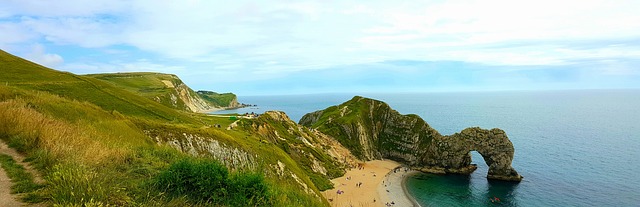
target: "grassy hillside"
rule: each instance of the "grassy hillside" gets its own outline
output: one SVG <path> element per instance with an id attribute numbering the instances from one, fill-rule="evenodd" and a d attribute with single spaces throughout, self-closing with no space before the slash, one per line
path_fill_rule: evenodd
<path id="1" fill-rule="evenodd" d="M 324 190 L 333 188 L 333 184 L 328 180 L 344 175 L 346 167 L 351 167 L 355 166 L 355 158 L 350 155 L 338 155 L 337 151 L 341 151 L 342 146 L 337 144 L 332 144 L 332 140 L 314 133 L 307 128 L 301 126 L 292 121 L 282 112 L 267 112 L 258 119 L 244 120 L 241 126 L 247 131 L 251 131 L 258 134 L 264 138 L 263 142 L 268 143 L 272 143 L 278 146 L 294 160 L 296 161 L 304 172 L 309 175 L 312 181 L 319 189 Z"/>
<path id="2" fill-rule="evenodd" d="M 349 149 L 356 157 L 366 160 L 385 158 L 412 164 L 416 161 L 419 149 L 423 149 L 436 137 L 441 137 L 439 133 L 418 116 L 413 114 L 403 115 L 394 110 L 387 104 L 381 101 L 355 96 L 350 100 L 339 105 L 331 107 L 304 115 L 300 120 L 300 124 L 320 131 L 336 138 L 343 145 Z"/>
<path id="3" fill-rule="evenodd" d="M 89 77 L 78 76 L 70 73 L 57 71 L 44 67 L 14 56 L 3 51 L 0 51 L 0 82 L 6 86 L 11 86 L 24 89 L 29 89 L 37 91 L 48 92 L 71 100 L 86 101 L 95 104 L 107 111 L 116 111 L 125 115 L 147 119 L 180 123 L 196 123 L 196 121 L 184 113 L 171 109 L 151 100 L 142 98 L 138 95 L 114 86 L 112 84 Z"/>
<path id="4" fill-rule="evenodd" d="M 231 93 L 224 94 L 220 94 L 213 92 L 200 92 L 196 93 L 190 88 L 185 85 L 176 75 L 169 74 L 142 72 L 137 72 L 133 73 L 92 74 L 84 76 L 102 80 L 110 83 L 117 87 L 121 88 L 155 101 L 165 106 L 176 109 L 196 112 L 199 110 L 207 110 L 215 107 L 219 108 L 230 107 L 232 102 L 235 101 L 235 95 Z"/>
<path id="5" fill-rule="evenodd" d="M 129 90 L 95 78 L 57 71 L 30 62 L 0 50 L 0 139 L 27 156 L 27 160 L 42 174 L 46 184 L 43 188 L 21 195 L 29 202 L 46 202 L 50 204 L 73 205 L 178 206 L 192 205 L 217 206 L 324 206 L 329 204 L 319 196 L 318 189 L 314 183 L 326 182 L 326 177 L 308 176 L 304 162 L 311 162 L 305 158 L 293 157 L 279 145 L 265 141 L 264 136 L 251 130 L 240 128 L 225 130 L 233 122 L 227 118 L 214 117 L 176 110 L 133 92 L 135 85 L 128 85 Z M 246 125 L 248 120 L 240 120 L 239 125 Z M 247 160 L 252 165 L 247 165 L 242 162 Z M 184 178 L 194 182 L 185 183 Z"/>
<path id="6" fill-rule="evenodd" d="M 208 91 L 204 91 L 200 90 L 202 91 L 197 91 L 197 93 L 201 98 L 214 104 L 217 106 L 224 107 L 238 107 L 237 98 L 235 94 L 231 93 L 219 93 Z"/>

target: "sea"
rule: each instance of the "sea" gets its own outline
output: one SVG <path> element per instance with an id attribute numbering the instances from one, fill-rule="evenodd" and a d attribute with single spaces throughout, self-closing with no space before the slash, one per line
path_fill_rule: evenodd
<path id="1" fill-rule="evenodd" d="M 355 94 L 383 101 L 402 114 L 417 114 L 443 135 L 456 133 L 467 127 L 497 128 L 504 129 L 515 147 L 515 155 L 512 165 L 524 178 L 520 183 L 486 180 L 488 167 L 478 152 L 472 152 L 472 160 L 479 168 L 470 175 L 436 175 L 419 173 L 406 179 L 405 186 L 409 194 L 422 206 L 640 206 L 640 90 L 568 90 L 563 91 L 452 92 L 448 93 L 373 93 L 351 94 L 347 93 L 329 94 L 262 96 L 241 96 L 238 101 L 258 106 L 226 111 L 214 112 L 219 114 L 236 113 L 262 113 L 269 110 L 278 110 L 286 112 L 292 120 L 297 121 L 305 114 L 350 100 Z"/>

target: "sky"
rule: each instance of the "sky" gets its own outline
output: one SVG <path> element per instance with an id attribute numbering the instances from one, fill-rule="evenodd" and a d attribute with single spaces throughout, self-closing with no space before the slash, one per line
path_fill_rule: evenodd
<path id="1" fill-rule="evenodd" d="M 193 89 L 235 93 L 241 95 L 295 94 L 350 92 L 428 92 L 640 88 L 640 0 L 538 0 L 534 1 L 506 0 L 354 1 L 311 1 L 275 0 L 271 1 L 141 0 L 60 0 L 56 1 L 32 0 L 0 0 L 0 49 L 54 69 L 80 74 L 149 71 L 176 74 Z"/>

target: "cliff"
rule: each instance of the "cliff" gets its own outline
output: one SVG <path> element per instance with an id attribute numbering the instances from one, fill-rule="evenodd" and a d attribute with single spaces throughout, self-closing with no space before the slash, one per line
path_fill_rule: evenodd
<path id="1" fill-rule="evenodd" d="M 208 91 L 199 90 L 201 91 L 197 91 L 197 95 L 201 97 L 203 99 L 213 104 L 218 107 L 231 109 L 232 108 L 237 108 L 242 107 L 241 104 L 237 101 L 237 97 L 235 94 L 231 93 L 218 93 L 214 92 Z"/>
<path id="2" fill-rule="evenodd" d="M 354 155 L 361 159 L 369 160 L 382 158 L 395 160 L 422 171 L 432 173 L 456 173 L 467 174 L 473 172 L 476 168 L 471 162 L 470 151 L 476 151 L 480 153 L 489 167 L 488 178 L 493 179 L 513 181 L 519 181 L 523 178 L 511 167 L 514 153 L 514 147 L 503 130 L 497 129 L 486 130 L 475 127 L 465 129 L 459 133 L 446 136 L 440 134 L 417 115 L 403 115 L 392 109 L 384 102 L 357 96 L 343 104 L 307 114 L 300 119 L 300 124 L 320 131 L 333 137 L 352 151 Z"/>
<path id="3" fill-rule="evenodd" d="M 241 130 L 254 133 L 262 138 L 261 142 L 276 145 L 285 152 L 297 163 L 299 163 L 303 171 L 310 177 L 312 182 L 321 190 L 331 189 L 333 185 L 329 180 L 341 176 L 345 174 L 345 168 L 355 167 L 358 161 L 350 152 L 337 141 L 330 137 L 316 130 L 311 130 L 298 124 L 291 120 L 284 112 L 276 111 L 267 111 L 258 118 L 254 119 L 243 119 L 238 124 Z"/>
<path id="4" fill-rule="evenodd" d="M 204 91 L 202 93 L 211 94 L 215 94 L 219 96 L 206 96 L 195 92 L 190 88 L 180 79 L 175 75 L 169 74 L 142 72 L 135 72 L 133 73 L 94 74 L 86 76 L 98 79 L 112 84 L 117 87 L 124 89 L 157 102 L 161 104 L 175 109 L 193 112 L 199 112 L 222 108 L 237 107 L 238 105 L 235 94 L 230 93 L 220 94 L 214 92 Z"/>

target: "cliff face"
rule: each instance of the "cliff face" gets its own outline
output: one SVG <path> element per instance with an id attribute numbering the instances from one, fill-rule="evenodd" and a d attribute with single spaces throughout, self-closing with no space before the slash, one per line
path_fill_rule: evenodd
<path id="1" fill-rule="evenodd" d="M 514 147 L 504 132 L 499 129 L 488 130 L 477 128 L 468 128 L 454 135 L 444 136 L 440 134 L 417 115 L 402 115 L 392 109 L 384 102 L 356 96 L 351 100 L 338 106 L 333 106 L 326 109 L 307 114 L 300 120 L 300 124 L 316 129 L 334 137 L 352 151 L 354 155 L 362 159 L 368 160 L 384 158 L 398 161 L 425 172 L 436 173 L 461 173 L 465 174 L 473 172 L 476 168 L 471 162 L 470 151 L 478 151 L 483 157 L 489 168 L 488 179 L 518 181 L 523 178 L 510 166 L 514 153 Z"/>
<path id="2" fill-rule="evenodd" d="M 180 107 L 180 105 L 184 105 L 184 109 L 188 111 L 194 112 L 198 112 L 210 110 L 217 108 L 216 106 L 208 102 L 203 99 L 198 95 L 190 88 L 179 79 L 175 76 L 176 79 L 174 80 L 175 84 L 174 90 L 170 94 L 171 100 L 172 98 L 172 103 L 174 107 Z M 182 102 L 179 106 L 178 101 Z M 177 98 L 173 97 L 177 96 Z"/>
<path id="3" fill-rule="evenodd" d="M 403 116 L 396 111 L 392 109 L 385 103 L 370 99 L 360 97 L 356 97 L 351 100 L 339 106 L 334 106 L 327 109 L 311 113 L 302 117 L 299 124 L 314 128 L 334 137 L 351 150 L 354 155 L 361 159 L 370 160 L 384 158 L 392 158 L 406 163 L 413 164 L 418 161 L 416 151 L 422 147 L 427 146 L 435 137 L 440 136 L 438 132 L 431 127 L 416 115 Z"/>

